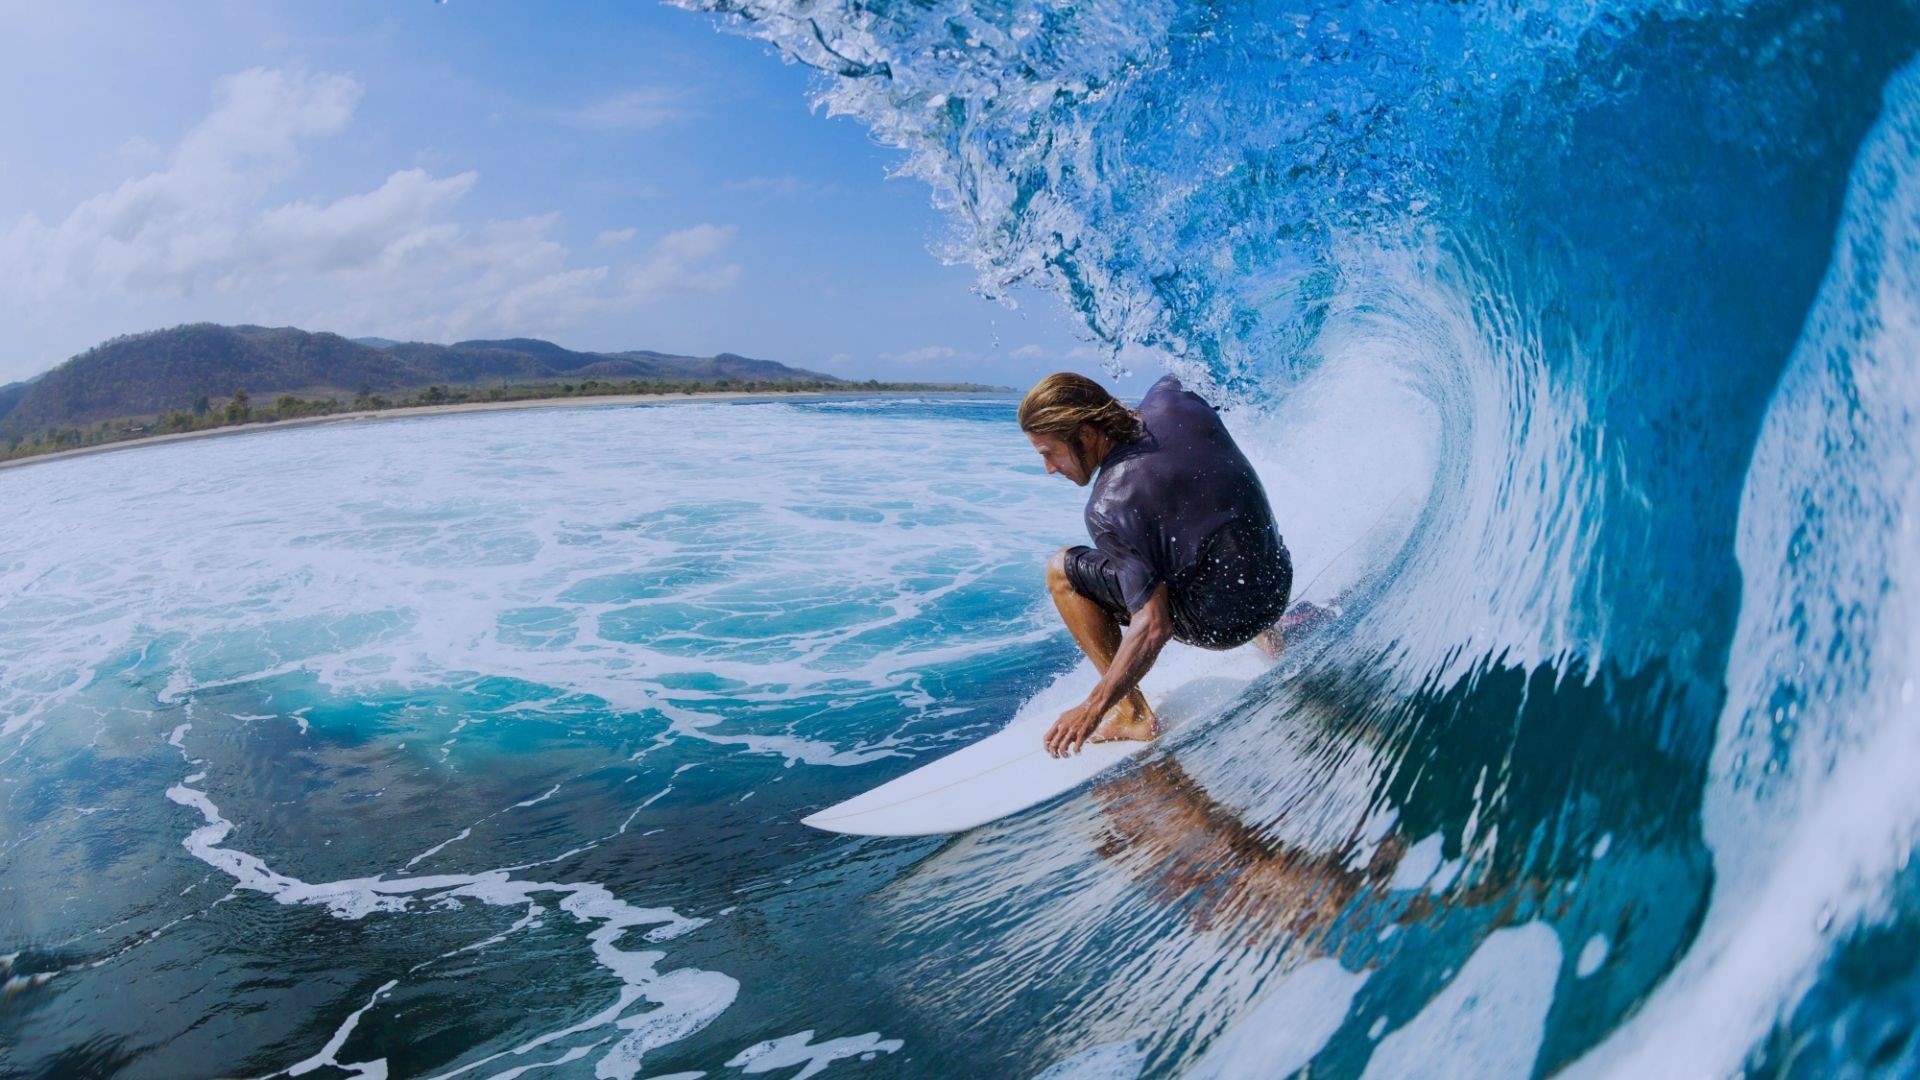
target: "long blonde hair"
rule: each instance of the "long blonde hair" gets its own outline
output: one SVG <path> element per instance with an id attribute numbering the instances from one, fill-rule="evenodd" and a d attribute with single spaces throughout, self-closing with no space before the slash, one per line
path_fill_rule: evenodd
<path id="1" fill-rule="evenodd" d="M 1057 438 L 1081 450 L 1080 427 L 1088 423 L 1116 445 L 1137 442 L 1142 433 L 1138 414 L 1122 404 L 1097 382 L 1078 373 L 1062 372 L 1044 377 L 1024 397 L 1017 414 L 1019 427 L 1027 433 Z"/>

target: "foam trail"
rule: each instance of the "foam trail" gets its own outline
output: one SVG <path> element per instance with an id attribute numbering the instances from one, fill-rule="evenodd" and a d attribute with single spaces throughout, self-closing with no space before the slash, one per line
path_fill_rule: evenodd
<path id="1" fill-rule="evenodd" d="M 390 980 L 377 989 L 366 1003 L 347 1017 L 320 1051 L 313 1056 L 286 1068 L 283 1073 L 289 1076 L 300 1076 L 324 1066 L 350 1071 L 356 1076 L 372 1080 L 386 1080 L 388 1069 L 384 1059 L 370 1062 L 342 1063 L 337 1059 L 337 1055 L 365 1012 L 398 984 L 397 980 Z"/>
<path id="2" fill-rule="evenodd" d="M 541 795 L 534 798 L 515 803 L 514 808 L 524 808 L 534 806 L 546 801 L 559 791 L 562 785 L 557 784 Z"/>
<path id="3" fill-rule="evenodd" d="M 472 829 L 470 827 L 463 830 L 458 834 L 432 847 L 409 859 L 405 865 L 405 869 L 410 869 L 418 863 L 438 853 L 442 850 L 451 845 L 467 838 L 471 835 Z"/>
<path id="4" fill-rule="evenodd" d="M 741 1051 L 727 1061 L 727 1067 L 740 1069 L 747 1074 L 765 1073 L 800 1065 L 800 1070 L 792 1075 L 792 1080 L 805 1080 L 824 1070 L 835 1061 L 847 1058 L 871 1060 L 880 1054 L 890 1054 L 902 1048 L 904 1043 L 897 1039 L 884 1039 L 876 1032 L 813 1043 L 814 1032 L 809 1030 L 756 1044 Z"/>
<path id="5" fill-rule="evenodd" d="M 234 827 L 203 792 L 179 784 L 167 790 L 170 801 L 198 810 L 206 822 L 181 842 L 196 857 L 234 878 L 238 888 L 265 893 L 283 905 L 323 905 L 337 918 L 357 920 L 376 912 L 401 913 L 455 898 L 470 898 L 489 905 L 538 907 L 535 896 L 558 895 L 560 908 L 594 929 L 588 935 L 596 961 L 622 982 L 616 1003 L 584 1023 L 553 1031 L 445 1075 L 449 1077 L 509 1055 L 520 1055 L 561 1038 L 609 1025 L 626 1031 L 596 1064 L 596 1076 L 626 1080 L 636 1075 L 647 1051 L 684 1038 L 706 1026 L 731 1005 L 739 990 L 737 981 L 721 973 L 686 968 L 662 971 L 656 966 L 666 955 L 659 951 L 628 952 L 614 946 L 631 928 L 650 927 L 644 938 L 654 942 L 669 940 L 705 924 L 706 920 L 684 917 L 668 909 L 640 908 L 624 903 L 599 884 L 517 881 L 501 870 L 469 875 L 437 875 L 401 881 L 367 878 L 311 884 L 276 872 L 257 856 L 221 846 Z M 288 1068 L 296 1075 L 325 1064 L 365 1070 L 365 1076 L 385 1076 L 384 1064 L 341 1065 L 334 1057 L 367 1007 L 397 984 L 390 981 L 344 1023 L 318 1055 Z M 628 1012 L 639 1001 L 658 1006 L 647 1012 Z"/>

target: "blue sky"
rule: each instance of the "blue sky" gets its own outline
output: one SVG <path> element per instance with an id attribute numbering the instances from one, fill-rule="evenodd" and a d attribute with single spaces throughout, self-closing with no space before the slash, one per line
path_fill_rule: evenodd
<path id="1" fill-rule="evenodd" d="M 426 340 L 529 334 L 581 348 L 648 348 L 702 355 L 726 350 L 849 376 L 980 380 L 1019 386 L 1061 367 L 1096 372 L 1099 361 L 1056 298 L 1027 291 L 1014 312 L 971 294 L 972 271 L 940 264 L 927 247 L 946 227 L 919 181 L 885 178 L 900 155 L 873 143 L 859 124 L 811 110 L 812 73 L 704 16 L 641 1 L 538 5 L 492 1 L 33 5 L 2 0 L 12 39 L 0 86 L 0 315 L 8 326 L 0 383 L 30 376 L 107 337 L 189 321 L 249 322 Z M 1142 389 L 1148 363 L 1122 389 Z"/>

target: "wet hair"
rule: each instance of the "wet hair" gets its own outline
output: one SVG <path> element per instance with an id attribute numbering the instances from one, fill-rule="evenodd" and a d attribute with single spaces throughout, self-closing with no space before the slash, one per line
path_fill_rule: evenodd
<path id="1" fill-rule="evenodd" d="M 1122 404 L 1097 382 L 1078 373 L 1062 372 L 1045 377 L 1028 392 L 1019 407 L 1017 417 L 1020 428 L 1027 433 L 1058 438 L 1078 450 L 1084 450 L 1080 437 L 1081 425 L 1089 424 L 1116 445 L 1137 442 L 1143 434 L 1138 414 Z"/>

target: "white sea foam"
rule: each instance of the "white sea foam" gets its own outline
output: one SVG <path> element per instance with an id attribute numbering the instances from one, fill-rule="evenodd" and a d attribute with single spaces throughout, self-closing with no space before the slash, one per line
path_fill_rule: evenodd
<path id="1" fill-rule="evenodd" d="M 456 770 L 462 741 L 502 714 L 580 734 L 583 698 L 598 716 L 635 713 L 666 721 L 650 747 L 685 738 L 805 765 L 851 765 L 912 748 L 966 721 L 970 708 L 922 687 L 928 672 L 1039 645 L 1058 636 L 1039 586 L 1041 561 L 1053 547 L 1082 540 L 1076 489 L 1041 474 L 1011 426 L 774 407 L 556 411 L 537 418 L 501 415 L 277 433 L 37 465 L 0 475 L 0 494 L 48 509 L 0 539 L 0 658 L 9 674 L 0 696 L 16 752 L 107 665 L 122 665 L 191 718 L 161 735 L 191 763 L 189 735 L 284 715 L 307 737 L 325 737 L 341 721 L 309 702 L 278 712 L 279 679 L 311 677 L 334 703 L 381 709 L 398 694 L 440 694 L 476 673 L 523 681 L 532 692 L 497 706 L 427 700 L 391 715 L 398 744 L 417 741 Z M 203 787 L 205 767 L 165 792 L 202 819 L 182 843 L 244 892 L 321 909 L 338 918 L 429 917 L 467 902 L 522 909 L 512 927 L 455 951 L 483 950 L 540 925 L 553 905 L 587 928 L 595 960 L 617 980 L 608 1006 L 574 1026 L 534 1036 L 460 1070 L 523 1071 L 594 1055 L 599 1076 L 636 1076 L 649 1051 L 702 1029 L 731 1005 L 738 985 L 720 972 L 662 968 L 664 952 L 615 947 L 631 928 L 656 946 L 701 925 L 667 908 L 633 908 L 595 884 L 545 881 L 528 873 L 591 849 L 597 840 L 503 869 L 303 881 L 231 842 L 237 829 Z M 803 1053 L 815 1064 L 895 1047 L 875 1034 L 868 1042 L 779 1040 L 755 1061 Z M 371 999 L 303 1064 L 373 1072 L 381 1063 L 336 1060 Z M 267 686 L 258 706 L 229 717 L 203 709 L 211 690 Z M 836 715 L 855 700 L 881 702 L 879 728 L 848 727 Z M 475 820 L 407 860 L 407 871 L 475 836 Z M 552 779 L 495 814 L 535 807 L 561 796 L 567 781 Z M 933 430 L 951 442 L 936 455 L 906 453 Z M 631 755 L 636 779 L 651 768 L 644 748 Z M 250 491 L 243 513 L 228 496 L 236 483 Z M 956 634 L 948 604 L 975 625 Z M 634 812 L 674 789 L 669 776 Z M 818 699 L 809 721 L 791 702 Z M 756 727 L 757 709 L 784 719 Z"/>
<path id="2" fill-rule="evenodd" d="M 1053 547 L 1083 540 L 1075 489 L 1041 473 L 1012 426 L 772 404 L 476 415 L 261 434 L 48 463 L 0 475 L 0 499 L 44 508 L 0 538 L 0 621 L 9 627 L 0 737 L 27 738 L 114 657 L 137 651 L 160 669 L 162 701 L 283 675 L 310 674 L 338 699 L 371 700 L 395 690 L 440 689 L 478 672 L 552 689 L 518 705 L 538 718 L 572 695 L 591 695 L 619 712 L 661 715 L 677 736 L 812 765 L 854 765 L 900 751 L 888 729 L 850 737 L 841 725 L 752 727 L 751 710 L 820 695 L 824 722 L 835 699 L 884 698 L 905 725 L 939 704 L 921 686 L 925 671 L 1036 644 L 1058 633 L 1041 615 L 1040 564 Z M 998 624 L 995 633 L 955 633 L 943 611 L 955 603 Z M 441 745 L 482 716 L 464 715 L 428 736 Z M 235 484 L 250 492 L 243 510 L 226 498 Z M 946 445 L 922 453 L 931 430 Z"/>
<path id="3" fill-rule="evenodd" d="M 512 1080 L 532 1071 L 567 1064 L 586 1056 L 605 1042 L 602 1041 L 570 1049 L 558 1058 L 515 1067 L 492 1075 L 488 1080 Z M 704 1073 L 675 1074 L 675 1075 L 699 1077 Z"/>
<path id="4" fill-rule="evenodd" d="M 419 862 L 440 852 L 450 845 L 465 839 L 471 835 L 472 829 L 469 827 L 462 830 L 459 834 L 431 847 L 408 860 L 404 867 L 410 869 Z"/>
<path id="5" fill-rule="evenodd" d="M 1392 889 L 1416 889 L 1422 887 L 1435 877 L 1442 864 L 1443 855 L 1441 834 L 1433 833 L 1408 849 L 1398 862 L 1388 887 Z"/>
<path id="6" fill-rule="evenodd" d="M 1605 961 L 1609 953 L 1609 942 L 1604 934 L 1594 934 L 1584 945 L 1577 959 L 1575 971 L 1577 977 L 1586 978 L 1595 973 Z"/>
<path id="7" fill-rule="evenodd" d="M 1470 1075 L 1488 1080 L 1530 1076 L 1544 1033 L 1544 1026 L 1561 964 L 1560 940 L 1550 926 L 1535 922 L 1494 932 L 1484 941 L 1452 980 L 1417 1016 L 1384 1037 L 1369 1060 L 1365 1078 L 1402 1078 Z"/>
<path id="8" fill-rule="evenodd" d="M 1031 1080 L 1132 1080 L 1139 1076 L 1145 1065 L 1146 1053 L 1138 1040 L 1129 1039 L 1098 1045 L 1076 1053 L 1050 1066 L 1034 1076 Z"/>
<path id="9" fill-rule="evenodd" d="M 904 1045 L 902 1040 L 884 1038 L 877 1032 L 814 1043 L 812 1029 L 756 1044 L 741 1051 L 727 1061 L 726 1065 L 754 1075 L 800 1065 L 800 1069 L 789 1080 L 806 1080 L 824 1070 L 833 1062 L 846 1058 L 872 1059 L 879 1054 L 896 1052 Z"/>
<path id="10" fill-rule="evenodd" d="M 555 784 L 543 794 L 534 798 L 515 803 L 513 808 L 527 808 L 545 802 L 561 789 L 562 784 Z"/>
<path id="11" fill-rule="evenodd" d="M 339 1026 L 321 1050 L 311 1057 L 286 1068 L 283 1074 L 298 1077 L 326 1065 L 348 1071 L 367 1080 L 386 1080 L 388 1069 L 384 1059 L 361 1063 L 343 1063 L 338 1060 L 337 1055 L 365 1012 L 398 984 L 396 980 L 390 980 L 377 989 L 367 1002 L 348 1016 Z"/>
<path id="12" fill-rule="evenodd" d="M 684 917 L 668 908 L 635 908 L 599 884 L 526 881 L 512 878 L 507 870 L 389 880 L 379 877 L 310 883 L 274 871 L 259 857 L 221 845 L 235 827 L 205 793 L 179 784 L 167 790 L 170 801 L 198 810 L 206 822 L 182 841 L 193 855 L 234 879 L 239 889 L 264 893 L 283 905 L 323 905 L 337 918 L 356 920 L 377 913 L 442 910 L 447 901 L 468 898 L 493 906 L 524 906 L 528 911 L 515 927 L 530 926 L 541 912 L 536 896 L 559 896 L 559 907 L 592 929 L 588 935 L 595 961 L 621 981 L 615 1003 L 581 1024 L 545 1034 L 444 1075 L 453 1076 L 507 1056 L 517 1056 L 569 1036 L 608 1026 L 625 1031 L 597 1062 L 596 1076 L 628 1080 L 637 1074 L 646 1052 L 684 1038 L 709 1024 L 733 1003 L 739 984 L 726 974 L 691 968 L 659 970 L 664 953 L 656 950 L 629 952 L 614 945 L 630 930 L 650 926 L 643 938 L 657 944 L 698 928 L 708 920 Z M 344 1064 L 334 1058 L 364 1011 L 396 984 L 390 982 L 344 1022 L 318 1054 L 287 1069 L 296 1075 L 327 1064 L 358 1071 L 367 1078 L 385 1077 L 384 1062 Z M 657 1006 L 649 1011 L 629 1011 L 640 1001 Z"/>
<path id="13" fill-rule="evenodd" d="M 1268 1076 L 1288 1076 L 1305 1067 L 1346 1020 L 1353 998 L 1368 979 L 1368 972 L 1349 972 L 1331 957 L 1321 957 L 1287 973 L 1276 985 L 1235 1019 L 1233 1026 L 1220 1037 L 1187 1075 L 1198 1078 L 1229 1078 L 1248 1075 L 1255 1071 Z"/>

